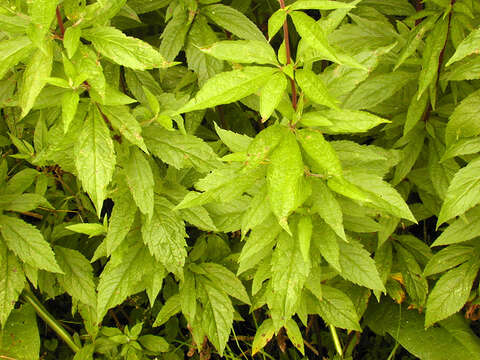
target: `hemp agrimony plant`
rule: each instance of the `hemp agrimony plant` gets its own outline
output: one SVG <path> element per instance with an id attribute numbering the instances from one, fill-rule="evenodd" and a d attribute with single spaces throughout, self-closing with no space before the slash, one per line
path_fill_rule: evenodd
<path id="1" fill-rule="evenodd" d="M 480 219 L 480 3 L 474 0 L 127 0 L 2 0 L 0 14 L 0 359 L 55 359 L 181 359 L 185 358 L 336 359 L 394 358 L 397 348 L 421 359 L 478 359 L 480 347 L 474 321 L 479 319 Z"/>

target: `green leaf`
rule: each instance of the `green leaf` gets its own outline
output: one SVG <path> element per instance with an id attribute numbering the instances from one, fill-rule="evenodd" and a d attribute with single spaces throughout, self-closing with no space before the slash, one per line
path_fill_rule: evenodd
<path id="1" fill-rule="evenodd" d="M 458 243 L 467 241 L 479 236 L 480 236 L 480 207 L 475 207 L 469 211 L 463 216 L 459 218 L 452 223 L 447 228 L 434 242 L 431 246 L 440 246 Z"/>
<path id="2" fill-rule="evenodd" d="M 367 192 L 364 191 L 355 185 L 348 181 L 342 178 L 332 178 L 327 180 L 327 184 L 329 188 L 335 192 L 344 196 L 348 198 L 362 202 L 362 203 L 367 202 L 371 202 L 370 198 Z"/>
<path id="3" fill-rule="evenodd" d="M 271 210 L 267 198 L 267 189 L 263 188 L 253 197 L 248 209 L 245 213 L 242 218 L 242 237 L 251 229 L 258 225 L 262 224 L 267 218 L 271 214 Z"/>
<path id="4" fill-rule="evenodd" d="M 404 87 L 410 82 L 416 79 L 416 74 L 414 73 L 399 71 L 391 73 L 385 73 L 370 77 L 359 85 L 350 95 L 343 104 L 343 107 L 354 110 L 370 109 L 388 99 Z"/>
<path id="5" fill-rule="evenodd" d="M 395 248 L 397 252 L 397 257 L 404 281 L 406 290 L 414 303 L 419 307 L 424 307 L 428 291 L 428 283 L 413 255 L 402 246 L 396 243 L 395 244 Z"/>
<path id="6" fill-rule="evenodd" d="M 11 33 L 25 33 L 26 30 L 29 24 L 29 19 L 24 17 L 23 14 L 18 13 L 12 16 L 0 14 L 0 24 L 3 30 L 3 31 Z"/>
<path id="7" fill-rule="evenodd" d="M 325 175 L 327 177 L 341 177 L 343 172 L 340 162 L 336 153 L 331 144 L 325 140 L 321 132 L 308 129 L 303 129 L 298 131 L 297 132 L 297 137 L 300 142 L 302 148 L 311 160 L 310 164 L 313 171 L 317 173 Z"/>
<path id="8" fill-rule="evenodd" d="M 190 271 L 184 269 L 184 278 L 179 287 L 179 295 L 182 313 L 186 318 L 191 324 L 196 317 L 197 303 L 196 280 L 194 274 Z"/>
<path id="9" fill-rule="evenodd" d="M 273 48 L 266 41 L 252 40 L 240 40 L 230 41 L 230 40 L 217 42 L 206 47 L 200 48 L 203 52 L 220 60 L 224 60 L 235 63 L 248 63 L 267 64 L 278 65 L 277 57 Z"/>
<path id="10" fill-rule="evenodd" d="M 141 212 L 151 218 L 154 210 L 154 180 L 152 170 L 148 161 L 140 150 L 132 147 L 127 163 L 125 163 L 124 169 L 128 186 L 137 205 Z"/>
<path id="11" fill-rule="evenodd" d="M 430 16 L 416 26 L 410 33 L 408 37 L 406 45 L 403 48 L 395 64 L 394 71 L 398 69 L 408 58 L 414 54 L 422 42 L 423 37 L 427 31 L 431 30 L 435 23 L 438 17 L 436 16 Z"/>
<path id="12" fill-rule="evenodd" d="M 8 320 L 0 332 L 0 355 L 6 359 L 27 360 L 38 359 L 40 355 L 40 338 L 36 318 L 36 314 L 34 309 L 30 304 L 26 304 L 17 309 L 13 310 Z"/>
<path id="13" fill-rule="evenodd" d="M 267 175 L 267 185 L 269 202 L 273 213 L 277 216 L 280 224 L 286 229 L 288 229 L 288 223 L 287 219 L 290 214 L 303 203 L 310 194 L 311 190 L 304 177 L 304 169 L 303 162 L 300 150 L 294 134 L 289 131 L 287 131 L 279 145 L 273 152 L 270 158 Z"/>
<path id="14" fill-rule="evenodd" d="M 313 112 L 309 112 L 302 114 L 302 116 L 299 121 L 303 125 L 309 127 L 326 127 L 332 125 L 332 122 L 325 117 L 321 111 L 317 111 Z"/>
<path id="15" fill-rule="evenodd" d="M 480 158 L 477 158 L 456 173 L 449 186 L 438 218 L 437 227 L 443 223 L 457 216 L 462 214 L 479 203 L 480 203 Z"/>
<path id="16" fill-rule="evenodd" d="M 79 27 L 71 26 L 66 29 L 63 40 L 63 43 L 68 55 L 68 58 L 72 58 L 76 52 L 78 48 L 80 43 L 80 39 L 82 32 L 81 28 Z"/>
<path id="17" fill-rule="evenodd" d="M 285 134 L 285 127 L 277 125 L 273 125 L 266 128 L 259 133 L 253 140 L 250 144 L 247 150 L 247 159 L 246 168 L 254 168 L 260 165 L 271 153 L 278 145 Z"/>
<path id="18" fill-rule="evenodd" d="M 285 325 L 286 321 L 295 313 L 301 294 L 302 289 L 310 271 L 310 266 L 304 262 L 301 251 L 294 238 L 289 235 L 284 231 L 278 236 L 277 245 L 272 256 L 271 267 L 271 272 L 272 276 L 271 281 L 273 293 L 272 297 L 267 300 L 271 311 L 273 321 L 276 326 Z"/>
<path id="19" fill-rule="evenodd" d="M 251 66 L 241 69 L 221 73 L 208 80 L 193 99 L 192 99 L 184 106 L 177 111 L 183 113 L 212 107 L 223 104 L 234 102 L 254 93 L 267 82 L 270 78 L 277 70 L 274 68 L 268 67 Z"/>
<path id="20" fill-rule="evenodd" d="M 220 169 L 216 169 L 204 178 L 198 181 L 195 186 L 199 190 L 203 191 L 203 193 L 191 192 L 176 206 L 176 209 L 190 208 L 195 206 L 199 206 L 216 201 L 220 203 L 227 203 L 239 198 L 245 190 L 253 186 L 258 177 L 264 174 L 258 174 L 258 171 L 240 172 L 238 167 L 228 167 Z"/>
<path id="21" fill-rule="evenodd" d="M 155 322 L 152 326 L 155 327 L 160 326 L 167 322 L 171 317 L 175 315 L 181 311 L 181 303 L 180 299 L 179 294 L 175 294 L 167 299 L 167 300 L 157 315 Z"/>
<path id="22" fill-rule="evenodd" d="M 204 288 L 207 301 L 204 310 L 202 318 L 202 327 L 211 342 L 219 353 L 222 357 L 224 349 L 229 339 L 229 337 L 233 323 L 233 319 L 234 309 L 230 300 L 227 294 L 206 282 L 201 282 Z"/>
<path id="23" fill-rule="evenodd" d="M 200 139 L 192 135 L 184 135 L 179 132 L 169 131 L 159 126 L 151 126 L 143 130 L 143 135 L 148 149 L 156 156 L 166 163 L 178 169 L 194 166 L 200 172 L 205 173 L 222 165 L 217 156 L 209 145 Z"/>
<path id="24" fill-rule="evenodd" d="M 62 100 L 62 118 L 64 126 L 64 133 L 67 133 L 70 125 L 74 118 L 79 104 L 80 97 L 77 91 L 68 91 L 63 94 Z"/>
<path id="25" fill-rule="evenodd" d="M 447 147 L 451 146 L 454 142 L 463 137 L 472 137 L 480 134 L 480 113 L 476 110 L 480 105 L 480 90 L 477 90 L 462 100 L 460 104 L 455 107 L 455 109 L 451 115 L 445 131 L 445 140 Z"/>
<path id="26" fill-rule="evenodd" d="M 352 242 L 347 243 L 347 242 L 343 241 L 339 242 L 340 252 L 340 258 L 341 271 L 340 275 L 347 280 L 359 285 L 375 290 L 386 291 L 380 277 L 374 261 L 370 256 L 370 254 L 359 244 Z"/>
<path id="27" fill-rule="evenodd" d="M 205 16 L 198 14 L 195 19 L 189 32 L 188 31 L 187 43 L 185 51 L 188 68 L 194 71 L 197 75 L 199 80 L 199 84 L 202 85 L 210 78 L 223 70 L 223 62 L 204 53 L 199 48 L 206 46 L 218 41 L 216 34 L 208 24 Z"/>
<path id="28" fill-rule="evenodd" d="M 395 186 L 399 183 L 410 173 L 417 160 L 420 155 L 421 151 L 424 147 L 425 139 L 425 133 L 422 128 L 418 128 L 408 134 L 406 140 L 408 140 L 407 144 L 402 150 L 402 159 L 396 167 L 394 177 L 391 184 Z"/>
<path id="29" fill-rule="evenodd" d="M 214 122 L 215 129 L 218 135 L 224 144 L 233 152 L 243 152 L 247 150 L 249 146 L 253 139 L 248 136 L 243 134 L 239 134 L 232 131 L 222 129 Z"/>
<path id="30" fill-rule="evenodd" d="M 472 80 L 480 78 L 480 57 L 477 56 L 466 59 L 466 60 L 456 64 L 450 68 L 448 72 L 444 73 L 441 79 L 442 81 L 443 79 L 451 81 Z"/>
<path id="31" fill-rule="evenodd" d="M 115 106 L 126 105 L 131 104 L 136 102 L 136 100 L 126 95 L 108 84 L 106 84 L 105 95 L 102 99 L 102 96 L 96 92 L 95 88 L 92 88 L 89 93 L 91 98 L 93 101 L 102 105 Z"/>
<path id="32" fill-rule="evenodd" d="M 312 235 L 312 245 L 316 247 L 322 256 L 337 272 L 341 272 L 339 242 L 335 233 L 324 221 L 316 217 L 314 220 L 314 228 L 315 230 Z"/>
<path id="33" fill-rule="evenodd" d="M 75 67 L 76 71 L 80 74 L 84 74 L 88 80 L 88 84 L 99 94 L 101 98 L 105 98 L 106 92 L 106 81 L 102 66 L 95 52 L 91 47 L 86 45 L 80 44 L 78 49 L 72 59 L 72 62 Z"/>
<path id="34" fill-rule="evenodd" d="M 319 52 L 320 56 L 327 60 L 341 64 L 343 62 L 338 57 L 337 51 L 331 47 L 331 46 L 328 42 L 327 37 L 321 26 L 312 18 L 300 11 L 295 11 L 288 13 L 292 19 L 297 31 L 303 40 L 308 43 L 309 46 L 315 49 Z"/>
<path id="35" fill-rule="evenodd" d="M 158 116 L 160 112 L 160 104 L 158 100 L 154 94 L 145 86 L 142 86 L 143 91 L 145 95 L 148 105 L 154 116 Z"/>
<path id="36" fill-rule="evenodd" d="M 21 90 L 19 96 L 19 104 L 22 109 L 22 117 L 28 114 L 34 105 L 35 101 L 46 83 L 47 78 L 49 77 L 52 70 L 53 54 L 51 42 L 49 42 L 45 52 L 38 50 L 35 52 L 28 63 L 23 75 L 23 80 Z"/>
<path id="37" fill-rule="evenodd" d="M 118 193 L 113 197 L 114 205 L 111 216 L 109 220 L 109 225 L 107 234 L 105 240 L 107 255 L 110 255 L 123 241 L 130 230 L 135 218 L 137 212 L 137 208 L 131 195 L 127 189 L 123 188 L 124 189 L 119 189 Z"/>
<path id="38" fill-rule="evenodd" d="M 323 10 L 346 9 L 350 9 L 354 7 L 350 4 L 329 0 L 300 0 L 295 2 L 289 6 L 289 10 L 307 10 L 312 9 Z"/>
<path id="39" fill-rule="evenodd" d="M 449 271 L 442 276 L 437 282 L 431 293 L 429 295 L 426 308 L 425 325 L 427 328 L 438 321 L 442 320 L 459 311 L 465 304 L 469 297 L 472 286 L 480 266 L 480 262 L 476 257 L 460 266 Z"/>
<path id="40" fill-rule="evenodd" d="M 462 139 L 453 144 L 448 148 L 446 150 L 441 159 L 442 162 L 448 159 L 459 156 L 473 154 L 480 152 L 480 138 L 476 137 L 472 138 Z"/>
<path id="41" fill-rule="evenodd" d="M 270 42 L 272 39 L 276 34 L 282 27 L 285 21 L 286 21 L 287 13 L 284 9 L 280 9 L 278 10 L 272 14 L 268 20 L 268 38 Z"/>
<path id="42" fill-rule="evenodd" d="M 384 335 L 388 333 L 408 351 L 418 358 L 426 360 L 449 360 L 480 359 L 478 354 L 480 347 L 477 336 L 471 330 L 468 323 L 460 316 L 454 316 L 446 320 L 440 322 L 438 327 L 431 327 L 425 330 L 424 323 L 424 316 L 416 310 L 411 310 L 407 309 L 407 305 L 401 305 L 393 303 L 393 301 L 383 301 L 378 304 L 372 305 L 367 313 L 366 320 L 367 325 L 378 334 Z"/>
<path id="43" fill-rule="evenodd" d="M 268 318 L 267 317 L 257 329 L 253 342 L 252 347 L 252 356 L 253 356 L 266 346 L 266 345 L 272 338 L 275 333 L 275 328 L 272 319 Z"/>
<path id="44" fill-rule="evenodd" d="M 143 277 L 142 282 L 145 288 L 151 307 L 154 303 L 159 294 L 162 289 L 164 280 L 167 275 L 167 271 L 160 262 L 157 261 L 152 257 L 149 258 L 150 261 L 145 265 L 147 268 Z"/>
<path id="45" fill-rule="evenodd" d="M 408 206 L 398 192 L 389 184 L 381 179 L 381 177 L 372 174 L 358 173 L 347 177 L 347 179 L 367 193 L 369 194 L 372 205 L 394 216 L 406 219 L 416 223 L 416 220 Z"/>
<path id="46" fill-rule="evenodd" d="M 30 54 L 33 48 L 31 41 L 28 37 L 24 36 L 19 37 L 7 40 L 3 39 L 0 43 L 0 79 L 2 79 L 8 71 L 9 71 L 19 62 Z"/>
<path id="47" fill-rule="evenodd" d="M 456 50 L 454 54 L 448 61 L 446 64 L 447 67 L 453 63 L 458 61 L 472 54 L 477 54 L 479 46 L 480 40 L 480 29 L 476 29 L 469 34 L 459 45 Z"/>
<path id="48" fill-rule="evenodd" d="M 238 259 L 239 267 L 237 274 L 240 274 L 253 267 L 261 261 L 265 252 L 271 251 L 275 243 L 275 240 L 282 230 L 280 226 L 273 216 L 269 216 L 263 223 L 253 228 L 251 232 L 247 238 L 246 243 L 243 247 Z"/>
<path id="49" fill-rule="evenodd" d="M 141 40 L 127 36 L 117 29 L 112 27 L 104 26 L 99 26 L 82 31 L 82 37 L 92 42 L 96 50 L 105 56 L 118 64 L 134 69 L 141 70 L 156 68 L 163 68 L 169 65 L 159 52 L 154 49 L 151 45 Z"/>
<path id="50" fill-rule="evenodd" d="M 156 354 L 164 352 L 168 352 L 170 346 L 166 340 L 162 337 L 148 334 L 149 335 L 144 335 L 138 338 L 139 343 L 146 349 L 151 352 L 153 352 Z"/>
<path id="51" fill-rule="evenodd" d="M 298 222 L 297 229 L 297 233 L 299 242 L 300 250 L 302 254 L 305 263 L 308 264 L 310 263 L 310 247 L 312 236 L 313 230 L 313 226 L 311 217 L 307 216 L 302 216 Z"/>
<path id="52" fill-rule="evenodd" d="M 0 232 L 8 248 L 12 251 L 24 262 L 36 268 L 57 273 L 62 273 L 55 259 L 54 254 L 49 244 L 45 240 L 41 232 L 35 227 L 27 223 L 20 219 L 8 216 L 0 215 Z"/>
<path id="53" fill-rule="evenodd" d="M 311 99 L 314 102 L 318 104 L 327 106 L 331 108 L 338 109 L 337 102 L 329 93 L 328 90 L 322 80 L 314 73 L 310 70 L 302 69 L 295 72 L 295 78 L 299 85 L 305 93 L 307 97 Z"/>
<path id="54" fill-rule="evenodd" d="M 360 172 L 373 173 L 379 176 L 384 176 L 388 173 L 390 169 L 398 163 L 400 159 L 400 155 L 397 150 L 387 150 L 374 145 L 361 145 L 351 141 L 342 140 L 330 142 L 339 158 L 345 172 L 355 173 Z"/>
<path id="55" fill-rule="evenodd" d="M 91 223 L 77 223 L 79 224 L 74 224 L 66 226 L 65 228 L 71 231 L 83 234 L 89 235 L 89 237 L 104 235 L 106 231 L 105 227 L 101 224 Z"/>
<path id="56" fill-rule="evenodd" d="M 421 119 L 424 115 L 427 108 L 428 101 L 429 99 L 428 94 L 424 92 L 419 98 L 416 94 L 413 96 L 409 105 L 404 129 L 404 135 L 410 132 Z"/>
<path id="57" fill-rule="evenodd" d="M 417 100 L 421 98 L 422 94 L 435 79 L 438 75 L 439 57 L 446 43 L 449 26 L 449 20 L 445 18 L 438 21 L 428 36 L 427 36 L 425 48 L 423 53 L 422 64 L 422 69 L 419 76 L 419 88 L 417 96 Z"/>
<path id="58" fill-rule="evenodd" d="M 355 307 L 351 299 L 343 292 L 335 288 L 322 284 L 322 299 L 321 301 L 316 298 L 311 298 L 310 302 L 313 302 L 315 312 L 319 314 L 325 322 L 336 327 L 352 330 L 357 330 L 358 332 L 361 328 L 359 324 L 359 317 L 355 310 Z"/>
<path id="59" fill-rule="evenodd" d="M 315 112 L 309 112 L 303 115 L 301 119 L 301 123 L 307 126 L 313 126 L 326 133 L 331 134 L 354 133 L 365 132 L 383 123 L 388 123 L 389 121 L 380 117 L 369 113 L 365 111 L 360 111 L 341 109 L 332 109 Z"/>
<path id="60" fill-rule="evenodd" d="M 93 356 L 95 349 L 95 345 L 93 344 L 87 344 L 89 345 L 84 345 L 75 355 L 73 359 L 74 360 L 90 360 L 94 357 Z"/>
<path id="61" fill-rule="evenodd" d="M 151 254 L 164 265 L 167 270 L 177 275 L 182 274 L 183 268 L 187 254 L 185 247 L 186 243 L 185 239 L 187 235 L 185 231 L 185 226 L 183 221 L 176 212 L 172 211 L 173 205 L 167 200 L 160 197 L 156 197 L 153 215 L 151 219 L 144 217 L 142 219 L 142 235 L 144 243 L 148 246 Z"/>
<path id="62" fill-rule="evenodd" d="M 267 120 L 273 113 L 280 103 L 283 97 L 288 84 L 287 79 L 283 73 L 277 73 L 272 75 L 261 91 L 260 98 L 260 113 L 262 117 L 263 122 Z"/>
<path id="63" fill-rule="evenodd" d="M 0 209 L 9 211 L 24 212 L 30 211 L 41 205 L 51 207 L 47 200 L 42 196 L 32 193 L 28 193 L 26 194 L 14 194 L 10 195 L 6 194 L 2 194 L 0 198 Z"/>
<path id="64" fill-rule="evenodd" d="M 32 24 L 29 30 L 30 36 L 33 42 L 37 44 L 38 47 L 43 48 L 44 42 L 43 42 L 46 35 L 49 31 L 50 26 L 52 22 L 55 17 L 55 12 L 57 1 L 55 0 L 40 0 L 29 3 L 29 13 L 31 18 Z"/>
<path id="65" fill-rule="evenodd" d="M 305 351 L 304 350 L 304 341 L 302 335 L 298 326 L 296 322 L 292 319 L 288 319 L 286 323 L 285 327 L 287 334 L 288 337 L 293 345 L 304 355 Z"/>
<path id="66" fill-rule="evenodd" d="M 312 180 L 312 203 L 313 201 L 312 211 L 319 214 L 321 218 L 325 221 L 340 238 L 346 240 L 343 224 L 343 214 L 340 205 L 325 183 L 319 179 Z"/>
<path id="67" fill-rule="evenodd" d="M 97 289 L 98 293 L 97 304 L 97 324 L 101 322 L 108 309 L 112 308 L 121 303 L 130 295 L 139 291 L 138 284 L 140 283 L 145 271 L 145 263 L 149 256 L 148 251 L 139 240 L 138 233 L 133 234 L 127 244 L 122 244 L 122 247 L 117 249 L 101 273 Z"/>
<path id="68" fill-rule="evenodd" d="M 55 249 L 56 258 L 61 269 L 63 270 L 64 274 L 58 274 L 57 278 L 60 284 L 74 299 L 79 301 L 94 308 L 96 307 L 96 300 L 95 285 L 93 277 L 93 270 L 90 263 L 79 251 L 58 246 L 56 246 Z"/>
<path id="69" fill-rule="evenodd" d="M 3 331 L 7 331 L 8 327 L 7 319 L 9 318 L 10 313 L 13 309 L 17 300 L 24 288 L 25 278 L 21 265 L 16 256 L 11 253 L 5 245 L 3 241 L 0 238 L 0 319 L 0 323 L 4 329 Z M 3 333 L 1 333 L 0 340 L 0 345 L 3 344 L 8 350 L 7 344 L 4 344 L 4 340 Z M 0 349 L 4 350 L 3 346 Z"/>
<path id="70" fill-rule="evenodd" d="M 190 27 L 191 21 L 188 16 L 188 13 L 183 6 L 177 6 L 174 11 L 172 17 L 165 27 L 161 35 L 162 42 L 161 42 L 159 50 L 161 54 L 165 57 L 165 60 L 170 62 L 174 60 L 184 46 L 185 38 Z"/>
<path id="71" fill-rule="evenodd" d="M 225 292 L 229 295 L 241 301 L 246 304 L 251 304 L 250 300 L 244 286 L 240 280 L 236 277 L 234 273 L 222 266 L 218 264 L 212 263 L 203 263 L 199 265 L 205 272 L 207 277 L 211 280 L 213 285 L 219 287 L 219 289 Z"/>
<path id="72" fill-rule="evenodd" d="M 202 8 L 201 13 L 206 16 L 216 24 L 242 39 L 262 41 L 266 41 L 266 40 L 262 33 L 255 24 L 250 21 L 245 15 L 232 7 L 220 4 L 212 5 Z"/>
<path id="73" fill-rule="evenodd" d="M 107 126 L 96 108 L 91 108 L 83 127 L 75 145 L 75 164 L 78 174 L 78 176 L 82 183 L 83 187 L 92 199 L 97 211 L 98 216 L 100 214 L 106 194 L 106 188 L 112 179 L 116 161 L 113 143 Z"/>
<path id="74" fill-rule="evenodd" d="M 473 258 L 474 254 L 474 248 L 467 246 L 457 245 L 453 245 L 445 248 L 441 250 L 432 257 L 425 267 L 423 272 L 425 276 L 429 276 L 440 273 L 444 272 L 461 264 Z"/>
<path id="75" fill-rule="evenodd" d="M 142 130 L 140 125 L 133 115 L 130 112 L 129 108 L 125 106 L 102 106 L 101 109 L 102 113 L 106 116 L 111 123 L 113 127 L 119 131 L 128 141 L 142 149 L 146 153 L 148 154 L 147 148 L 144 142 L 142 135 Z"/>

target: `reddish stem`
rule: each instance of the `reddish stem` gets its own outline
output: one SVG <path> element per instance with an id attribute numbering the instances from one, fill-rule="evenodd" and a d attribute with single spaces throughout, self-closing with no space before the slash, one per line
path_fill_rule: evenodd
<path id="1" fill-rule="evenodd" d="M 60 28 L 60 30 L 62 37 L 63 37 L 65 33 L 65 29 L 62 16 L 60 10 L 60 9 L 57 5 L 56 11 L 56 15 L 58 24 Z"/>
<path id="2" fill-rule="evenodd" d="M 416 12 L 419 12 L 423 10 L 423 7 L 422 0 L 416 0 L 415 5 Z M 422 19 L 417 19 L 415 22 L 415 26 L 418 26 L 422 21 Z"/>
<path id="3" fill-rule="evenodd" d="M 289 39 L 289 32 L 288 27 L 287 20 L 284 21 L 283 28 L 285 45 L 286 53 L 286 63 L 289 64 L 291 63 L 291 55 Z M 295 81 L 292 79 L 290 79 L 292 94 L 292 105 L 295 110 L 296 110 L 297 106 L 297 94 L 296 90 Z M 282 9 L 284 9 L 285 5 L 284 0 L 278 0 Z"/>
<path id="4" fill-rule="evenodd" d="M 448 36 L 450 31 L 451 25 L 452 11 L 450 11 L 448 15 L 448 27 L 446 39 L 442 49 L 439 55 L 439 61 L 438 65 L 437 72 L 436 86 L 438 86 L 441 70 L 443 65 L 444 58 L 444 54 L 448 41 L 449 37 Z M 429 118 L 432 109 L 431 104 L 431 102 L 430 102 L 422 117 L 423 122 L 427 122 Z M 451 0 L 451 4 L 452 8 L 453 6 L 456 2 L 456 0 Z"/>

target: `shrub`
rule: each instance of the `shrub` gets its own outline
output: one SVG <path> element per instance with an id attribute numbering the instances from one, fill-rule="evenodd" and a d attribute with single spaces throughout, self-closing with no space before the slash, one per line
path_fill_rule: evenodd
<path id="1" fill-rule="evenodd" d="M 479 255 L 480 151 L 480 4 L 473 0 L 295 0 L 108 0 L 4 0 L 0 7 L 0 339 L 0 359 L 46 359 L 108 359 L 253 358 L 393 358 L 401 345 L 404 357 L 427 359 L 478 359 L 480 341 L 469 325 L 477 319 Z M 37 326 L 37 314 L 49 327 Z"/>

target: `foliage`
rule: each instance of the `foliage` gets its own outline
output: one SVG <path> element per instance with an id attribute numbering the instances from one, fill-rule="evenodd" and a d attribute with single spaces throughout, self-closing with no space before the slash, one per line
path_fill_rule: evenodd
<path id="1" fill-rule="evenodd" d="M 473 0 L 224 0 L 4 0 L 0 6 L 0 358 L 49 359 L 129 359 L 238 358 L 393 358 L 400 346 L 406 358 L 436 359 L 479 359 L 480 341 L 474 331 L 480 299 L 478 295 L 480 198 L 480 4 Z M 364 341 L 382 342 L 385 349 L 364 345 Z M 49 327 L 37 326 L 36 313 Z"/>

